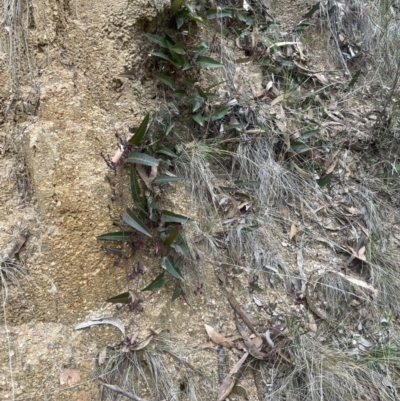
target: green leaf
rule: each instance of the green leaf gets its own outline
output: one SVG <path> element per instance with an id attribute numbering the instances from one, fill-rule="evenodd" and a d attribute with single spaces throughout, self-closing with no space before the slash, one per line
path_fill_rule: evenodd
<path id="1" fill-rule="evenodd" d="M 178 298 L 182 294 L 182 290 L 180 286 L 178 284 L 175 288 L 175 289 L 172 296 L 172 302 Z"/>
<path id="2" fill-rule="evenodd" d="M 133 74 L 129 72 L 125 72 L 127 73 L 122 73 L 118 75 L 121 77 L 123 77 L 133 80 L 137 79 L 136 75 Z"/>
<path id="3" fill-rule="evenodd" d="M 173 0 L 172 3 L 170 10 L 171 13 L 174 14 L 180 9 L 182 5 L 184 0 Z"/>
<path id="4" fill-rule="evenodd" d="M 147 33 L 147 34 L 144 35 L 151 41 L 155 43 L 164 48 L 168 48 L 167 42 L 166 39 L 163 38 L 157 35 Z"/>
<path id="5" fill-rule="evenodd" d="M 166 284 L 166 281 L 164 277 L 165 272 L 163 272 L 157 276 L 150 284 L 141 290 L 142 291 L 153 291 L 162 287 Z"/>
<path id="6" fill-rule="evenodd" d="M 148 124 L 150 116 L 148 113 L 142 121 L 139 127 L 136 131 L 134 135 L 130 138 L 129 143 L 133 144 L 134 145 L 139 145 L 144 137 L 147 131 Z"/>
<path id="7" fill-rule="evenodd" d="M 186 242 L 180 232 L 179 232 L 176 237 L 174 241 L 171 245 L 171 246 L 174 250 L 185 258 L 186 258 L 190 255 L 189 254 L 188 248 Z"/>
<path id="8" fill-rule="evenodd" d="M 199 56 L 196 61 L 198 65 L 202 68 L 218 68 L 222 67 L 222 64 L 215 60 L 211 58 L 203 56 Z"/>
<path id="9" fill-rule="evenodd" d="M 168 48 L 171 53 L 173 53 L 181 55 L 187 54 L 186 53 L 184 49 L 183 43 L 178 43 L 174 45 L 168 45 Z"/>
<path id="10" fill-rule="evenodd" d="M 165 175 L 161 175 L 157 177 L 152 181 L 152 184 L 157 185 L 166 183 L 173 182 L 181 181 L 182 179 L 181 177 Z"/>
<path id="11" fill-rule="evenodd" d="M 166 210 L 162 210 L 161 215 L 161 220 L 162 222 L 171 223 L 186 223 L 191 221 L 193 220 L 185 216 L 177 214 L 174 213 Z"/>
<path id="12" fill-rule="evenodd" d="M 251 225 L 245 226 L 241 228 L 241 232 L 251 232 L 259 228 L 259 225 L 255 224 L 253 225 Z"/>
<path id="13" fill-rule="evenodd" d="M 218 120 L 222 118 L 229 112 L 230 108 L 230 106 L 226 106 L 224 107 L 213 111 L 212 116 L 212 121 L 214 121 Z"/>
<path id="14" fill-rule="evenodd" d="M 130 303 L 132 299 L 130 294 L 129 292 L 125 292 L 110 298 L 105 301 L 108 302 L 116 304 L 120 303 L 123 304 L 128 304 Z"/>
<path id="15" fill-rule="evenodd" d="M 291 142 L 291 146 L 292 150 L 296 152 L 297 153 L 302 153 L 307 151 L 311 149 L 303 142 L 298 140 L 296 140 Z"/>
<path id="16" fill-rule="evenodd" d="M 197 114 L 192 116 L 193 120 L 197 122 L 200 126 L 203 126 L 205 121 L 207 120 L 202 116 L 203 115 Z"/>
<path id="17" fill-rule="evenodd" d="M 331 179 L 333 175 L 333 172 L 332 172 L 317 180 L 317 182 L 320 187 L 322 187 L 330 183 Z"/>
<path id="18" fill-rule="evenodd" d="M 261 288 L 256 284 L 251 284 L 250 287 L 250 289 L 258 292 L 262 292 L 264 290 Z"/>
<path id="19" fill-rule="evenodd" d="M 127 209 L 127 213 L 123 214 L 122 217 L 123 221 L 138 231 L 150 237 L 152 237 L 151 233 L 148 230 L 142 221 L 136 216 L 133 213 L 128 207 Z"/>
<path id="20" fill-rule="evenodd" d="M 316 3 L 304 16 L 303 14 L 303 18 L 312 18 L 313 14 L 318 10 L 319 10 L 320 4 L 320 2 Z"/>
<path id="21" fill-rule="evenodd" d="M 171 256 L 167 256 L 160 259 L 160 265 L 166 270 L 174 277 L 180 280 L 183 280 L 183 278 L 180 273 L 178 268 L 175 265 L 175 263 L 172 257 Z"/>
<path id="22" fill-rule="evenodd" d="M 195 85 L 196 81 L 191 79 L 185 78 L 183 78 L 182 81 L 185 85 L 191 87 L 189 88 L 194 88 L 194 83 Z"/>
<path id="23" fill-rule="evenodd" d="M 158 160 L 146 154 L 137 152 L 131 152 L 126 159 L 127 162 L 140 164 L 148 166 L 158 166 L 159 162 Z"/>
<path id="24" fill-rule="evenodd" d="M 177 29 L 179 30 L 182 26 L 186 17 L 187 17 L 188 13 L 189 12 L 185 11 L 182 10 L 178 12 L 176 16 L 176 21 Z"/>
<path id="25" fill-rule="evenodd" d="M 198 96 L 191 96 L 186 100 L 188 100 L 192 107 L 192 112 L 196 112 L 201 106 L 203 104 L 204 100 L 202 97 Z"/>
<path id="26" fill-rule="evenodd" d="M 144 202 L 142 197 L 141 196 L 141 192 L 137 177 L 136 171 L 135 168 L 133 164 L 131 164 L 130 167 L 130 175 L 131 193 L 133 202 L 141 212 L 145 213 Z"/>
<path id="27" fill-rule="evenodd" d="M 178 105 L 175 101 L 170 101 L 172 102 L 168 102 L 168 105 L 173 112 L 178 115 L 180 114 L 179 106 Z"/>
<path id="28" fill-rule="evenodd" d="M 163 245 L 170 247 L 174 241 L 179 232 L 180 228 L 178 225 L 164 241 L 163 240 Z"/>
<path id="29" fill-rule="evenodd" d="M 195 58 L 196 58 L 203 55 L 207 50 L 208 48 L 209 47 L 207 42 L 201 42 L 201 44 L 192 50 L 190 51 L 194 53 Z"/>
<path id="30" fill-rule="evenodd" d="M 233 183 L 237 186 L 259 186 L 260 184 L 260 182 L 258 181 L 249 181 L 237 180 Z"/>
<path id="31" fill-rule="evenodd" d="M 228 17 L 232 17 L 232 11 L 228 9 L 214 8 L 207 10 L 206 16 L 207 14 L 207 19 L 211 20 L 212 19 Z"/>
<path id="32" fill-rule="evenodd" d="M 148 215 L 149 215 L 150 220 L 154 222 L 158 222 L 158 209 L 156 204 L 151 196 L 147 196 L 149 197 L 146 197 L 147 201 L 147 207 L 149 211 Z"/>
<path id="33" fill-rule="evenodd" d="M 116 232 L 108 233 L 98 236 L 97 237 L 98 240 L 119 241 L 133 242 L 133 241 L 132 237 L 131 239 L 132 232 L 122 231 L 124 232 Z"/>
<path id="34" fill-rule="evenodd" d="M 173 90 L 175 89 L 174 84 L 174 82 L 169 76 L 157 73 L 155 73 L 154 76 L 160 81 L 169 87 Z"/>
<path id="35" fill-rule="evenodd" d="M 213 88 L 218 86 L 229 81 L 225 80 L 220 82 L 219 82 L 208 87 L 206 89 L 207 92 Z"/>
<path id="36" fill-rule="evenodd" d="M 351 80 L 349 84 L 347 85 L 351 88 L 355 85 L 361 73 L 361 70 L 358 70 L 354 75 Z"/>
<path id="37" fill-rule="evenodd" d="M 303 139 L 304 140 L 309 138 L 313 136 L 319 132 L 319 130 L 317 129 L 313 130 L 311 130 L 306 132 L 302 134 L 301 135 L 301 139 Z"/>
<path id="38" fill-rule="evenodd" d="M 177 98 L 179 99 L 183 98 L 186 94 L 186 91 L 182 90 L 176 90 L 172 92 L 172 95 Z"/>
<path id="39" fill-rule="evenodd" d="M 154 56 L 164 59 L 168 61 L 173 64 L 174 64 L 172 60 L 168 56 L 163 53 L 157 52 L 152 52 L 151 55 Z"/>
<path id="40" fill-rule="evenodd" d="M 154 152 L 158 153 L 175 158 L 178 157 L 172 150 L 167 147 L 160 147 Z"/>

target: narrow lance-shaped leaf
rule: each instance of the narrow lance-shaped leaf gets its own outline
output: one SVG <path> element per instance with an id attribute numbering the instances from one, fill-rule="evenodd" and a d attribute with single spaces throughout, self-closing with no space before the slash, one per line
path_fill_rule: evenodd
<path id="1" fill-rule="evenodd" d="M 212 116 L 212 121 L 215 121 L 222 118 L 229 112 L 230 108 L 231 107 L 227 106 L 213 111 Z"/>
<path id="2" fill-rule="evenodd" d="M 148 39 L 154 43 L 155 43 L 162 47 L 167 48 L 168 48 L 166 39 L 163 38 L 157 35 L 147 33 L 145 35 Z"/>
<path id="3" fill-rule="evenodd" d="M 174 277 L 180 280 L 183 280 L 183 278 L 180 273 L 178 268 L 176 267 L 173 259 L 171 256 L 167 256 L 160 259 L 160 265 L 165 269 Z"/>
<path id="4" fill-rule="evenodd" d="M 131 193 L 133 202 L 136 206 L 141 212 L 145 213 L 144 202 L 142 197 L 141 196 L 141 191 L 139 185 L 135 168 L 133 164 L 131 164 L 130 169 L 130 175 Z"/>
<path id="5" fill-rule="evenodd" d="M 174 292 L 172 296 L 172 302 L 178 298 L 182 294 L 182 290 L 180 286 L 178 284 L 175 288 Z"/>
<path id="6" fill-rule="evenodd" d="M 135 134 L 130 138 L 129 143 L 136 145 L 139 145 L 141 142 L 147 131 L 147 128 L 150 116 L 151 115 L 147 114 L 141 123 Z"/>
<path id="7" fill-rule="evenodd" d="M 312 18 L 313 14 L 318 10 L 319 10 L 320 6 L 320 2 L 316 3 L 304 16 L 303 14 L 303 18 Z"/>
<path id="8" fill-rule="evenodd" d="M 174 241 L 171 245 L 171 246 L 174 250 L 185 258 L 188 258 L 189 254 L 188 248 L 185 240 L 181 234 L 179 231 Z"/>
<path id="9" fill-rule="evenodd" d="M 135 163 L 150 166 L 158 166 L 159 162 L 158 160 L 144 153 L 136 152 L 131 152 L 126 159 L 126 161 L 130 163 Z"/>
<path id="10" fill-rule="evenodd" d="M 168 76 L 163 74 L 160 74 L 156 73 L 155 76 L 159 81 L 163 83 L 169 87 L 173 90 L 175 89 L 173 80 Z"/>
<path id="11" fill-rule="evenodd" d="M 172 14 L 174 14 L 180 9 L 182 5 L 184 0 L 173 0 L 170 10 Z"/>
<path id="12" fill-rule="evenodd" d="M 290 145 L 291 145 L 292 150 L 293 150 L 297 153 L 302 153 L 307 151 L 311 149 L 303 142 L 298 140 L 294 140 L 296 141 L 292 141 Z"/>
<path id="13" fill-rule="evenodd" d="M 150 284 L 141 290 L 142 291 L 153 291 L 162 287 L 166 284 L 166 279 L 165 281 L 164 274 L 166 272 L 163 272 L 157 276 Z"/>
<path id="14" fill-rule="evenodd" d="M 165 154 L 163 155 L 169 156 L 174 158 L 178 157 L 176 153 L 175 153 L 170 149 L 167 147 L 161 147 L 155 151 L 157 152 L 155 153 Z"/>
<path id="15" fill-rule="evenodd" d="M 174 213 L 166 210 L 162 210 L 161 220 L 164 222 L 173 223 L 171 222 L 180 223 L 186 223 L 188 222 L 193 220 L 185 216 L 177 214 Z"/>
<path id="16" fill-rule="evenodd" d="M 133 242 L 131 236 L 134 232 L 127 232 L 123 231 L 125 232 L 115 232 L 103 234 L 97 237 L 98 240 L 119 241 Z"/>
<path id="17" fill-rule="evenodd" d="M 182 179 L 181 177 L 165 175 L 160 175 L 152 181 L 152 185 L 153 184 L 157 185 L 166 183 L 173 182 L 181 181 Z"/>
<path id="18" fill-rule="evenodd" d="M 152 237 L 151 233 L 148 230 L 141 220 L 136 216 L 134 215 L 132 211 L 128 208 L 126 214 L 122 215 L 122 219 L 129 225 L 138 231 L 150 237 Z"/>
<path id="19" fill-rule="evenodd" d="M 179 226 L 175 228 L 168 237 L 164 240 L 163 244 L 168 247 L 171 246 L 174 241 L 176 237 L 179 232 L 180 227 Z"/>
<path id="20" fill-rule="evenodd" d="M 222 67 L 222 64 L 215 60 L 211 58 L 204 56 L 199 56 L 196 61 L 198 65 L 202 68 L 218 68 Z"/>
<path id="21" fill-rule="evenodd" d="M 110 298 L 106 300 L 106 302 L 115 303 L 129 304 L 131 301 L 131 296 L 129 292 L 125 292 L 123 293 L 118 295 Z"/>
<path id="22" fill-rule="evenodd" d="M 333 172 L 332 172 L 317 180 L 317 182 L 320 187 L 322 187 L 330 183 L 331 179 L 333 175 Z"/>

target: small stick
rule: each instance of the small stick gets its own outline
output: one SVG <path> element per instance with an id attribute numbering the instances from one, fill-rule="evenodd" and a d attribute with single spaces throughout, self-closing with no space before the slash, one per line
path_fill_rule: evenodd
<path id="1" fill-rule="evenodd" d="M 103 380 L 99 378 L 98 377 L 97 382 L 103 386 L 120 394 L 126 397 L 135 401 L 148 401 L 133 394 L 126 391 L 115 385 L 112 385 L 107 383 Z"/>

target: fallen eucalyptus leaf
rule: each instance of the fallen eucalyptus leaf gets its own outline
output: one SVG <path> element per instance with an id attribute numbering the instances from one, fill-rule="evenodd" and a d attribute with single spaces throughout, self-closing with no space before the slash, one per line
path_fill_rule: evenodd
<path id="1" fill-rule="evenodd" d="M 109 317 L 107 318 L 95 318 L 89 321 L 85 322 L 79 324 L 74 327 L 74 330 L 78 330 L 93 326 L 93 325 L 108 324 L 112 325 L 118 328 L 122 333 L 125 338 L 125 329 L 124 325 L 120 319 L 115 317 Z"/>

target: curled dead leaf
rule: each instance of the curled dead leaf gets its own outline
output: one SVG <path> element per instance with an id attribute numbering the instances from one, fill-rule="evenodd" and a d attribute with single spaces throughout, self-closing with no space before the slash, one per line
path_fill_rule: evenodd
<path id="1" fill-rule="evenodd" d="M 213 327 L 206 324 L 205 323 L 205 328 L 209 337 L 212 341 L 218 345 L 219 345 L 223 346 L 227 348 L 231 348 L 233 345 L 231 341 L 226 338 L 226 337 L 216 331 Z"/>
<path id="2" fill-rule="evenodd" d="M 294 237 L 295 241 L 298 233 L 298 232 L 296 227 L 294 223 L 291 226 L 289 237 L 289 238 L 291 241 Z"/>

